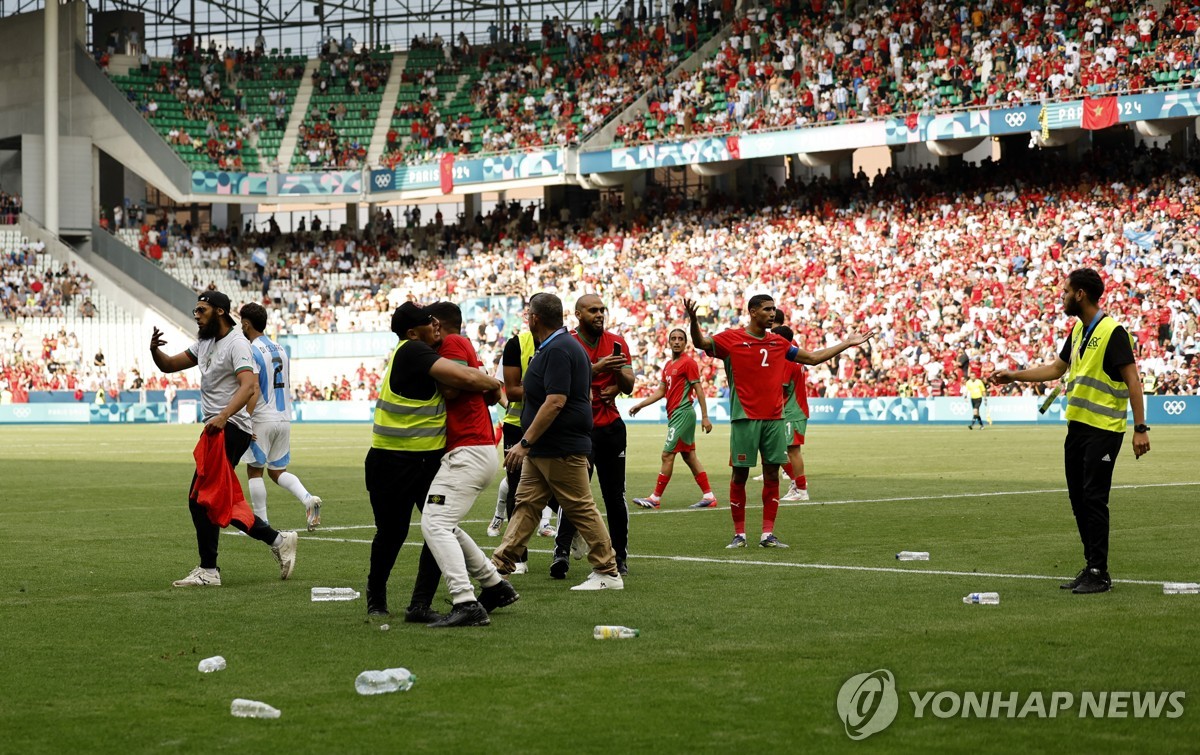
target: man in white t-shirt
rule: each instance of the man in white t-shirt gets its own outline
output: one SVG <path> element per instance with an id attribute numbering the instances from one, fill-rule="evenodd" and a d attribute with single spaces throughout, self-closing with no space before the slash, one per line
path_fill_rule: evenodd
<path id="1" fill-rule="evenodd" d="M 313 531 L 319 526 L 322 499 L 309 493 L 298 477 L 286 470 L 290 460 L 290 425 L 292 412 L 289 358 L 282 348 L 266 337 L 267 311 L 260 303 L 247 303 L 240 308 L 241 331 L 251 345 L 251 353 L 256 365 L 258 396 L 253 413 L 253 439 L 242 460 L 246 464 L 251 503 L 256 516 L 264 522 L 268 520 L 266 503 L 267 492 L 263 476 L 264 466 L 271 479 L 298 499 L 305 507 L 308 531 Z"/>
<path id="2" fill-rule="evenodd" d="M 198 340 L 184 351 L 169 357 L 160 348 L 166 342 L 159 328 L 153 328 L 150 349 L 155 365 L 167 374 L 198 366 L 201 372 L 201 412 L 205 424 L 204 433 L 211 435 L 222 433 L 225 454 L 231 469 L 235 468 L 250 444 L 253 428 L 246 407 L 255 394 L 255 365 L 248 342 L 229 314 L 231 304 L 228 296 L 217 291 L 203 291 L 193 311 L 198 327 Z M 210 518 L 210 510 L 200 503 L 196 475 L 189 490 L 189 507 L 196 533 L 200 564 L 185 577 L 172 583 L 177 587 L 221 586 L 221 575 L 217 566 L 218 544 L 221 527 Z M 280 568 L 281 578 L 286 580 L 294 568 L 298 537 L 295 532 L 278 532 L 250 511 L 243 500 L 234 500 L 230 524 L 251 537 L 269 545 Z"/>

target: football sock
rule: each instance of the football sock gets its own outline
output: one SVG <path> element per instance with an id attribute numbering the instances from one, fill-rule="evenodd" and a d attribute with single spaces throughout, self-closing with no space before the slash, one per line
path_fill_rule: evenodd
<path id="1" fill-rule="evenodd" d="M 707 497 L 712 496 L 712 490 L 706 472 L 702 472 L 695 476 L 695 481 L 705 495 Z"/>
<path id="2" fill-rule="evenodd" d="M 764 534 L 773 532 L 773 527 L 779 505 L 779 484 L 778 480 L 764 480 L 762 493 L 763 511 L 763 523 L 762 530 Z"/>
<path id="3" fill-rule="evenodd" d="M 789 478 L 796 479 L 793 470 L 793 465 L 789 462 L 782 465 L 783 471 L 787 474 Z"/>
<path id="4" fill-rule="evenodd" d="M 746 497 L 746 488 L 744 483 L 739 484 L 731 481 L 730 486 L 730 509 L 734 526 L 735 534 L 745 535 Z"/>
<path id="5" fill-rule="evenodd" d="M 249 487 L 252 509 L 256 517 L 267 522 L 267 492 L 264 478 L 249 478 Z"/>
<path id="6" fill-rule="evenodd" d="M 494 517 L 502 519 L 507 519 L 507 506 L 506 502 L 508 497 L 509 487 L 507 477 L 501 479 L 498 491 Z"/>
<path id="7" fill-rule="evenodd" d="M 660 473 L 657 478 L 654 492 L 652 497 L 656 499 L 661 497 L 670 480 L 670 476 Z"/>
<path id="8" fill-rule="evenodd" d="M 543 510 L 541 515 L 541 519 L 539 523 L 539 529 L 548 526 L 554 513 L 552 509 L 547 505 Z"/>
<path id="9" fill-rule="evenodd" d="M 797 478 L 794 478 L 795 483 L 797 488 L 803 490 L 807 490 L 807 482 L 806 475 L 801 475 Z"/>
<path id="10" fill-rule="evenodd" d="M 306 502 L 310 496 L 308 492 L 297 476 L 289 472 L 284 472 L 277 480 L 278 484 L 293 495 L 302 503 Z"/>

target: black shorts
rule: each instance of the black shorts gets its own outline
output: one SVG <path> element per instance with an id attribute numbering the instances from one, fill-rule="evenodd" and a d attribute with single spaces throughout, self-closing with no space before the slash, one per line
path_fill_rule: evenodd
<path id="1" fill-rule="evenodd" d="M 971 403 L 972 407 L 977 410 L 981 407 L 983 399 L 981 398 L 972 398 Z"/>

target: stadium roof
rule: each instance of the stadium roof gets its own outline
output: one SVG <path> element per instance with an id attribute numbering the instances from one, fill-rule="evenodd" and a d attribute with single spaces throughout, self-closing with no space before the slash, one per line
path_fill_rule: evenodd
<path id="1" fill-rule="evenodd" d="M 196 34 L 205 46 L 212 37 L 219 44 L 250 48 L 261 28 L 269 49 L 292 49 L 294 54 L 311 54 L 330 33 L 340 40 L 351 34 L 357 42 L 387 44 L 396 50 L 407 49 L 413 37 L 438 33 L 445 39 L 463 33 L 474 43 L 488 41 L 488 27 L 495 21 L 504 21 L 497 25 L 510 28 L 513 22 L 529 23 L 531 39 L 540 38 L 540 21 L 551 16 L 581 22 L 599 12 L 604 19 L 616 14 L 622 0 L 379 0 L 151 0 L 86 0 L 91 12 L 129 11 L 145 14 L 145 39 L 152 55 L 169 55 L 173 38 Z M 44 0 L 0 0 L 0 18 L 43 8 Z"/>

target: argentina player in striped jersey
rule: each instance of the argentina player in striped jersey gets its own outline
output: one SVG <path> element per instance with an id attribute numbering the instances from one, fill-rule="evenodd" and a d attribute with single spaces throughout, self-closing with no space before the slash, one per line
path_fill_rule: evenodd
<path id="1" fill-rule="evenodd" d="M 252 415 L 254 439 L 242 460 L 247 466 L 252 507 L 257 517 L 267 522 L 266 500 L 267 494 L 263 473 L 265 467 L 270 478 L 304 504 L 308 531 L 315 530 L 320 523 L 322 499 L 309 493 L 298 477 L 286 469 L 290 461 L 290 424 L 292 412 L 289 361 L 283 349 L 264 335 L 267 322 L 267 312 L 261 304 L 249 303 L 240 308 L 242 332 L 251 343 L 251 352 L 257 366 L 258 399 Z"/>

